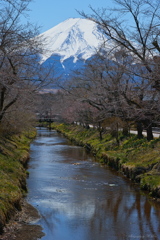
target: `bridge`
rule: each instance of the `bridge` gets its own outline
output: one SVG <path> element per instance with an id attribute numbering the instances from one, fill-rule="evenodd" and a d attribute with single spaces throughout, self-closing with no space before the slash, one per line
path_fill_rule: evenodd
<path id="1" fill-rule="evenodd" d="M 51 123 L 56 122 L 60 122 L 62 121 L 62 117 L 58 114 L 51 114 L 47 112 L 46 111 L 46 115 L 45 113 L 43 114 L 38 113 L 36 114 L 37 116 L 37 120 L 42 127 L 43 122 L 44 123 L 48 123 L 47 124 L 51 130 Z"/>
<path id="2" fill-rule="evenodd" d="M 38 121 L 41 122 L 51 122 L 51 123 L 55 121 L 55 118 L 46 117 L 42 117 L 41 119 L 40 117 Z"/>

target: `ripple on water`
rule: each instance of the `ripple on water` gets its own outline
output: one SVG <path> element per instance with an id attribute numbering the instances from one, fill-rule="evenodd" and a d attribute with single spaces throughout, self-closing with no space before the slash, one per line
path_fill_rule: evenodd
<path id="1" fill-rule="evenodd" d="M 160 213 L 159 205 L 153 206 L 151 202 L 130 184 L 129 181 L 110 170 L 107 167 L 101 166 L 90 157 L 83 148 L 79 147 L 73 146 L 64 138 L 56 132 L 50 132 L 44 129 L 39 131 L 39 135 L 35 141 L 31 145 L 31 157 L 29 165 L 29 169 L 30 175 L 27 181 L 29 192 L 27 197 L 29 202 L 38 209 L 42 217 L 39 223 L 43 228 L 46 235 L 42 240 L 72 240 L 74 235 L 74 240 L 132 240 L 136 236 L 144 240 L 146 236 L 150 236 L 150 239 L 159 239 L 160 233 L 159 225 Z"/>

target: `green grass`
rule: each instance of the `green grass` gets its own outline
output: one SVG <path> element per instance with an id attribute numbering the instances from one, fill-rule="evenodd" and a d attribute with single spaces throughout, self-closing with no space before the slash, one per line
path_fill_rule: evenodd
<path id="1" fill-rule="evenodd" d="M 11 136 L 7 138 L 2 138 L 1 136 L 0 143 L 0 232 L 2 232 L 4 226 L 7 221 L 13 213 L 16 208 L 20 208 L 20 201 L 26 191 L 26 180 L 27 174 L 26 170 L 24 166 L 29 156 L 29 146 L 32 139 L 35 135 L 35 131 L 33 131 L 31 135 L 24 133 L 21 135 L 17 135 Z"/>
<path id="2" fill-rule="evenodd" d="M 119 146 L 117 143 L 116 139 L 112 137 L 109 133 L 104 134 L 102 140 L 99 139 L 99 133 L 94 129 L 86 129 L 81 126 L 60 124 L 53 123 L 52 128 L 56 129 L 66 135 L 69 139 L 73 140 L 78 144 L 89 148 L 99 161 L 106 163 L 115 168 L 120 170 L 128 168 L 135 180 L 137 173 L 140 180 L 140 185 L 143 189 L 146 188 L 154 195 L 155 193 L 155 189 L 160 189 L 160 168 L 157 167 L 160 162 L 160 139 L 158 138 L 148 142 L 146 138 L 138 139 L 136 135 L 127 136 L 123 136 L 121 132 L 119 134 Z M 140 173 L 136 170 L 142 169 L 144 170 Z M 160 196 L 160 190 L 159 192 L 159 198 Z"/>

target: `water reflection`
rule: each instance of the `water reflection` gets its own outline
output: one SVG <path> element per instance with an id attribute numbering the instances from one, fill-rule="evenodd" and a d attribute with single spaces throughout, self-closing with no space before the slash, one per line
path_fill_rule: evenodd
<path id="1" fill-rule="evenodd" d="M 70 145 L 69 142 L 55 131 L 50 132 L 44 129 L 41 129 L 38 136 L 31 146 L 30 176 L 28 180 L 28 189 L 29 187 L 28 201 L 40 211 L 42 218 L 39 222 L 42 226 L 46 235 L 41 239 L 48 240 L 96 240 L 147 239 L 160 239 L 160 209 L 158 204 L 154 206 L 142 195 L 125 179 L 115 173 L 93 161 L 90 155 L 87 154 L 83 148 Z"/>

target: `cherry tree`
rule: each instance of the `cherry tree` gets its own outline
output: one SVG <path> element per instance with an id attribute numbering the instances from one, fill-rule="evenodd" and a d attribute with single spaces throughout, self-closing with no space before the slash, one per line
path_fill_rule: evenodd
<path id="1" fill-rule="evenodd" d="M 42 68 L 39 62 L 39 56 L 42 52 L 43 47 L 42 43 L 42 39 L 34 37 L 38 34 L 38 28 L 34 26 L 26 21 L 26 25 L 21 23 L 21 18 L 26 16 L 28 10 L 28 6 L 31 1 L 29 0 L 17 0 L 13 1 L 7 0 L 1 0 L 0 17 L 0 122 L 8 118 L 7 114 L 11 113 L 14 104 L 16 104 L 17 112 L 21 103 L 24 101 L 20 101 L 28 92 L 28 98 L 30 92 L 34 92 L 47 84 L 51 79 L 51 71 Z M 24 104 L 24 108 L 29 106 L 25 105 Z M 20 105 L 17 105 L 18 101 Z"/>

